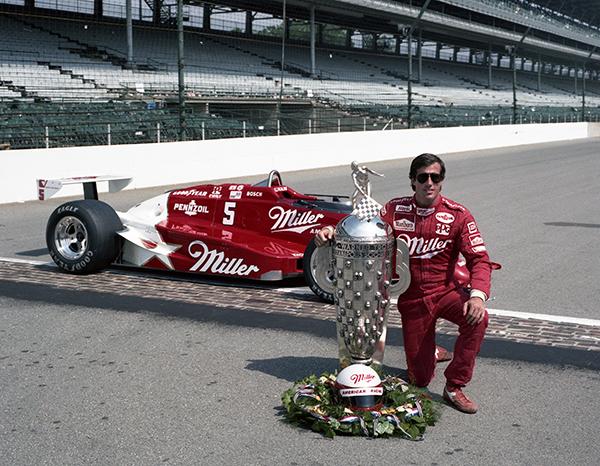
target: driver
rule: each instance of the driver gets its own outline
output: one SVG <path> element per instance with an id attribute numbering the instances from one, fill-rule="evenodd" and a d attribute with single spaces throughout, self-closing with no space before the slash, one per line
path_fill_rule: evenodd
<path id="1" fill-rule="evenodd" d="M 409 288 L 399 297 L 398 308 L 401 314 L 404 344 L 409 376 L 412 383 L 420 387 L 426 387 L 433 377 L 436 363 L 435 329 L 437 319 L 442 318 L 457 325 L 459 334 L 454 349 L 454 357 L 445 372 L 446 380 L 443 396 L 448 403 L 460 411 L 471 414 L 477 411 L 478 405 L 462 392 L 472 377 L 476 358 L 485 334 L 489 318 L 485 306 L 490 290 L 491 264 L 478 226 L 469 211 L 463 206 L 440 195 L 445 174 L 445 163 L 436 155 L 425 153 L 412 160 L 409 177 L 414 196 L 391 199 L 381 210 L 381 217 L 392 226 L 396 237 L 403 240 L 409 245 L 411 281 Z M 460 253 L 465 257 L 467 268 L 470 272 L 472 289 L 468 293 L 452 279 Z M 321 246 L 333 237 L 334 227 L 325 227 L 317 233 L 316 243 Z"/>

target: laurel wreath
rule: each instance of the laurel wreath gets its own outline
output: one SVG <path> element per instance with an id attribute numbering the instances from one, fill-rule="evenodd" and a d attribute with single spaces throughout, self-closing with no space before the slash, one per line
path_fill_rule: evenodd
<path id="1" fill-rule="evenodd" d="M 293 387 L 282 393 L 282 403 L 286 411 L 285 416 L 292 423 L 309 428 L 330 438 L 334 438 L 336 434 L 378 437 L 399 437 L 411 440 L 423 440 L 427 426 L 433 426 L 439 417 L 438 405 L 422 390 L 411 386 L 399 377 L 387 376 L 382 378 L 383 392 L 383 407 L 377 410 L 365 411 L 354 411 L 343 405 L 335 386 L 337 372 L 332 373 L 324 373 L 319 377 L 311 375 L 294 383 Z"/>

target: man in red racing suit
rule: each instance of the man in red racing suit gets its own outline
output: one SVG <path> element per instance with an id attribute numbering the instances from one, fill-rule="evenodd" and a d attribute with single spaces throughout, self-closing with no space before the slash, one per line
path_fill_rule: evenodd
<path id="1" fill-rule="evenodd" d="M 435 326 L 438 318 L 442 318 L 458 325 L 459 334 L 454 349 L 454 357 L 445 371 L 447 381 L 443 396 L 448 403 L 462 412 L 475 413 L 478 409 L 476 404 L 463 393 L 462 388 L 471 380 L 476 359 L 487 327 L 488 317 L 484 304 L 490 293 L 491 263 L 483 240 L 473 216 L 465 207 L 440 195 L 445 172 L 444 161 L 432 154 L 422 154 L 412 161 L 410 172 L 411 185 L 415 196 L 392 199 L 381 210 L 381 217 L 392 226 L 397 238 L 406 242 L 409 246 L 411 281 L 409 288 L 398 299 L 398 308 L 401 314 L 404 344 L 410 381 L 419 387 L 426 387 L 433 377 L 436 361 Z M 471 291 L 467 292 L 454 281 L 454 272 L 461 253 L 464 257 L 470 274 Z M 318 235 L 317 244 L 333 237 L 333 230 L 324 228 Z"/>

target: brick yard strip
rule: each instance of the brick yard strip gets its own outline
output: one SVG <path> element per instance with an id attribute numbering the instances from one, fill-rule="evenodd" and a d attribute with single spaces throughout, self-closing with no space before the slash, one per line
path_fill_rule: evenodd
<path id="1" fill-rule="evenodd" d="M 200 282 L 192 277 L 170 276 L 123 269 L 110 269 L 97 274 L 78 276 L 62 273 L 54 266 L 44 262 L 4 258 L 0 258 L 0 281 L 36 285 L 81 292 L 96 292 L 125 296 L 158 299 L 223 308 L 232 308 L 270 314 L 291 315 L 331 321 L 335 321 L 335 311 L 333 306 L 319 301 L 314 295 L 306 293 L 304 288 L 284 288 L 280 289 L 255 286 L 250 287 L 245 283 L 236 284 L 231 282 L 220 284 Z M 559 318 L 554 316 L 499 311 L 491 316 L 487 336 L 535 345 L 593 351 L 600 351 L 600 326 L 592 319 Z M 441 334 L 456 335 L 458 330 L 454 325 L 440 320 L 438 330 Z M 388 323 L 390 327 L 400 327 L 400 317 L 398 312 L 390 312 Z"/>

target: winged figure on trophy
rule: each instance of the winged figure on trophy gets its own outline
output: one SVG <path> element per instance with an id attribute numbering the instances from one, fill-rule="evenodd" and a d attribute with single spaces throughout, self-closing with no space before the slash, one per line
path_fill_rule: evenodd
<path id="1" fill-rule="evenodd" d="M 392 294 L 398 295 L 404 292 L 410 284 L 409 257 L 408 245 L 404 241 L 395 239 L 391 226 L 382 220 L 379 214 L 382 206 L 372 198 L 369 174 L 384 176 L 364 166 L 352 161 L 352 178 L 356 189 L 352 195 L 353 213 L 342 220 L 335 226 L 332 239 L 322 247 L 322 257 L 329 259 L 322 262 L 323 272 L 316 275 L 324 281 L 319 285 L 329 287 L 333 295 L 336 310 L 340 365 L 343 368 L 351 364 L 382 365 L 388 316 Z"/>
<path id="2" fill-rule="evenodd" d="M 369 173 L 381 177 L 385 176 L 365 166 L 361 166 L 355 161 L 351 162 L 352 175 L 352 179 L 355 186 L 355 190 L 352 195 L 352 199 L 353 214 L 363 220 L 369 220 L 378 214 L 383 206 L 371 197 L 371 186 L 369 178 Z"/>

